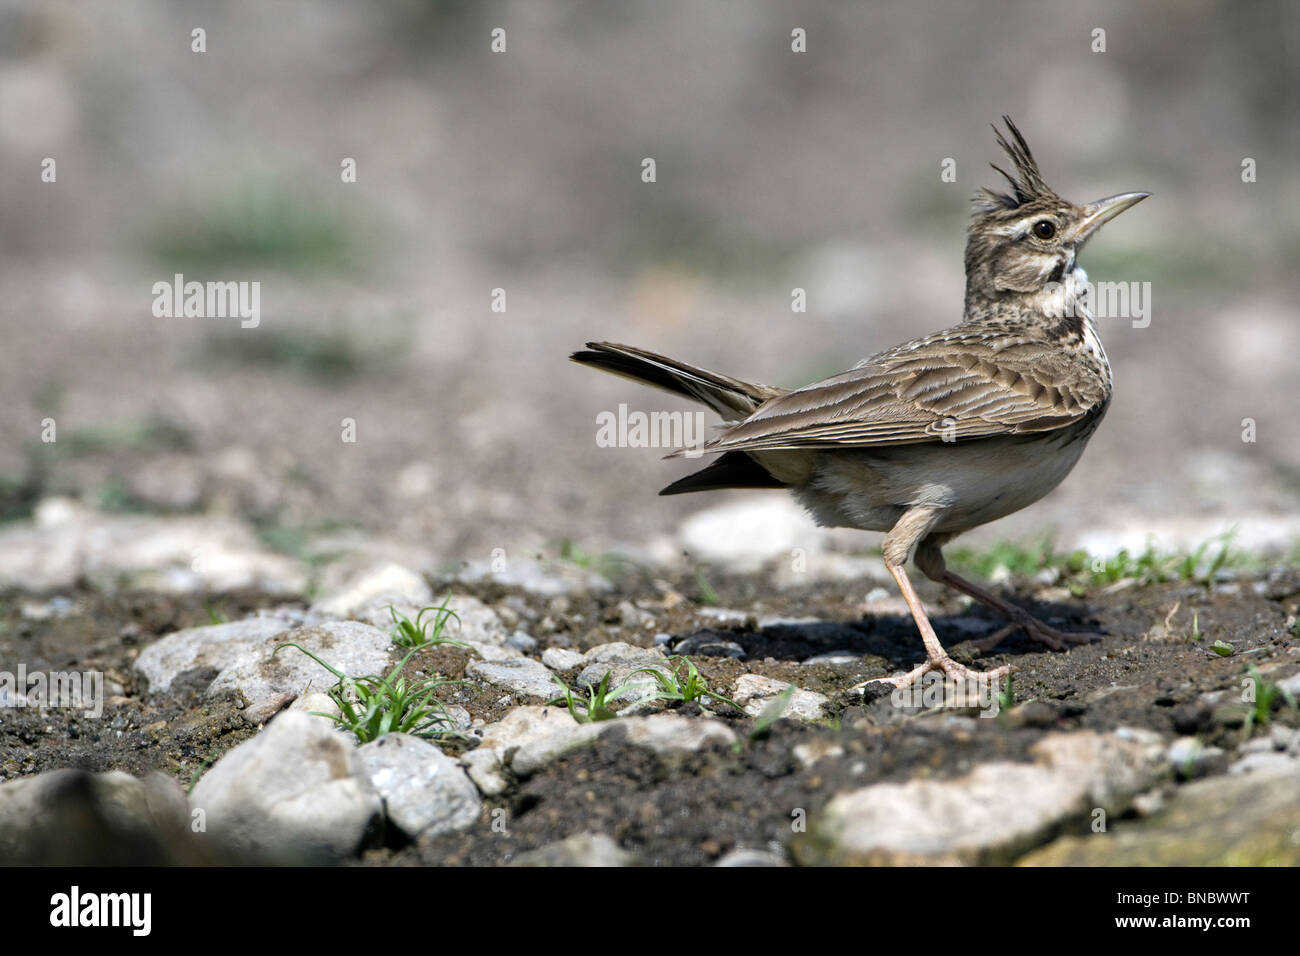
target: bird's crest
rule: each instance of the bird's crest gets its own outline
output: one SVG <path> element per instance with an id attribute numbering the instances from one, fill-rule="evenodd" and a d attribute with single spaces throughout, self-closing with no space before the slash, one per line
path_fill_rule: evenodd
<path id="1" fill-rule="evenodd" d="M 1035 201 L 1060 199 L 1043 180 L 1036 162 L 1025 139 L 1008 115 L 1003 115 L 1003 119 L 1012 138 L 1010 142 L 997 127 L 993 127 L 998 143 L 1011 160 L 1017 175 L 1013 176 L 995 164 L 989 164 L 1006 179 L 1012 190 L 1010 194 L 997 192 L 986 188 L 981 189 L 973 199 L 977 212 L 992 212 L 1002 210 L 1015 210 L 1024 205 Z"/>

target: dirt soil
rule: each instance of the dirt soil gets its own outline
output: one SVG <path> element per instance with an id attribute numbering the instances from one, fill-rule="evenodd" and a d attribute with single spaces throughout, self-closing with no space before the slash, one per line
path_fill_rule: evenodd
<path id="1" fill-rule="evenodd" d="M 763 739 L 749 740 L 755 723 L 720 704 L 715 715 L 733 725 L 744 746 L 706 750 L 673 762 L 620 744 L 617 730 L 485 803 L 481 825 L 452 836 L 372 848 L 361 859 L 368 865 L 500 865 L 524 852 L 584 831 L 607 833 L 644 864 L 706 865 L 736 847 L 780 849 L 791 841 L 793 814 L 815 815 L 833 794 L 875 782 L 958 776 L 982 760 L 1022 759 L 1031 745 L 1052 730 L 1146 728 L 1165 735 L 1194 734 L 1229 751 L 1251 734 L 1238 693 L 1248 664 L 1277 680 L 1299 667 L 1300 569 L 1283 569 L 1215 585 L 1161 584 L 1096 591 L 1061 604 L 1034 601 L 1035 586 L 1020 581 L 1011 591 L 1023 605 L 1066 629 L 1105 631 L 1099 643 L 1054 653 L 1014 632 L 988 654 L 976 650 L 968 637 L 981 627 L 961 618 L 987 617 L 936 589 L 921 588 L 940 637 L 957 658 L 982 669 L 1012 662 L 1017 706 L 993 719 L 952 721 L 939 711 L 910 716 L 892 705 L 887 694 L 853 692 L 854 685 L 914 665 L 922 653 L 913 622 L 899 614 L 863 615 L 860 586 L 834 583 L 782 594 L 757 575 L 712 581 L 719 606 L 755 611 L 743 624 L 702 626 L 697 602 L 672 596 L 693 594 L 693 581 L 624 580 L 616 592 L 590 598 L 541 599 L 489 586 L 465 589 L 516 618 L 542 645 L 584 648 L 616 640 L 649 646 L 657 633 L 715 638 L 741 645 L 747 658 L 692 656 L 714 689 L 730 695 L 740 674 L 758 672 L 829 696 L 834 712 L 816 723 L 780 720 Z M 282 604 L 284 599 L 249 593 L 203 596 L 73 593 L 64 614 L 35 619 L 22 611 L 48 598 L 12 593 L 1 597 L 0 660 L 26 662 L 28 670 L 102 669 L 111 687 L 101 720 L 67 710 L 6 710 L 0 721 L 0 774 L 5 779 L 66 767 L 143 773 L 160 769 L 188 789 L 205 768 L 258 730 L 232 702 L 200 697 L 212 673 L 194 673 L 166 695 L 143 696 L 131 666 L 142 647 L 175 630 Z M 442 693 L 488 723 L 519 702 L 499 688 L 446 687 Z M 418 654 L 409 672 L 462 677 L 469 654 L 455 647 Z M 653 629 L 620 626 L 618 605 L 629 600 L 655 614 Z M 835 746 L 840 750 L 804 769 L 792 752 L 798 744 Z M 828 651 L 851 651 L 859 660 L 806 666 L 799 661 Z M 821 623 L 757 625 L 757 617 L 817 618 Z M 1300 726 L 1300 713 L 1281 708 L 1272 719 Z M 1209 706 L 1201 694 L 1226 690 L 1223 705 Z M 1209 650 L 1216 640 L 1233 645 L 1228 658 Z M 678 712 L 696 715 L 699 706 L 687 703 Z"/>

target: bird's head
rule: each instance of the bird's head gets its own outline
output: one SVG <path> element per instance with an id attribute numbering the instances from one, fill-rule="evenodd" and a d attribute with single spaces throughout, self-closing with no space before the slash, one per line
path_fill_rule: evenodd
<path id="1" fill-rule="evenodd" d="M 1076 266 L 1077 256 L 1087 241 L 1104 224 L 1149 195 L 1144 192 L 1123 193 L 1078 206 L 1058 195 L 1045 183 L 1025 139 L 1008 116 L 1003 116 L 1012 141 L 995 128 L 998 143 L 1011 159 L 1015 177 L 996 165 L 992 167 L 1010 183 L 1010 194 L 982 188 L 974 198 L 965 257 L 967 278 L 966 301 L 968 312 L 1014 298 L 1036 308 L 1050 291 L 1086 278 Z"/>

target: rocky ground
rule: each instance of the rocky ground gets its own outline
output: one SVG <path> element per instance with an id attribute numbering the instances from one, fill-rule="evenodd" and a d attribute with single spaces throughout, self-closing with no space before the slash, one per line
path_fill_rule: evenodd
<path id="1" fill-rule="evenodd" d="M 1300 628 L 1300 569 L 1286 566 L 1191 567 L 1184 573 L 1137 569 L 1110 582 L 1056 567 L 995 577 L 1023 604 L 1067 629 L 1104 631 L 1101 641 L 1057 654 L 1009 633 L 987 652 L 974 647 L 1002 623 L 937 588 L 921 587 L 941 638 L 957 658 L 980 668 L 1014 664 L 1013 687 L 962 699 L 932 683 L 918 701 L 869 683 L 918 662 L 920 641 L 877 556 L 829 553 L 742 570 L 682 563 L 658 566 L 579 554 L 411 569 L 359 549 L 317 565 L 270 552 L 238 526 L 213 519 L 95 516 L 47 501 L 34 522 L 1 529 L 0 671 L 102 673 L 102 714 L 40 706 L 0 683 L 0 859 L 22 862 L 320 862 L 374 865 L 630 864 L 1300 864 Z M 410 618 L 451 594 L 442 643 L 414 650 L 398 675 L 412 683 L 439 676 L 432 735 L 389 734 L 364 744 L 319 713 L 339 713 L 328 693 L 337 679 L 303 650 L 350 676 L 389 675 L 408 651 L 393 645 L 391 605 Z M 606 720 L 581 722 L 552 700 L 565 684 L 581 701 L 610 673 Z M 674 683 L 691 662 L 700 674 L 693 692 Z M 693 700 L 654 699 L 667 685 Z"/>

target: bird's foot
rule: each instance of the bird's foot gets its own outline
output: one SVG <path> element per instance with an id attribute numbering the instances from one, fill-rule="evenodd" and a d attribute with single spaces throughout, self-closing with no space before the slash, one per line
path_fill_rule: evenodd
<path id="1" fill-rule="evenodd" d="M 882 684 L 890 686 L 897 691 L 909 688 L 931 671 L 938 671 L 954 682 L 962 682 L 969 686 L 978 686 L 985 683 L 994 683 L 1007 677 L 1012 671 L 1011 665 L 1006 665 L 986 671 L 978 671 L 965 666 L 945 655 L 937 659 L 929 659 L 906 673 L 885 678 L 877 678 L 857 684 L 849 691 L 861 693 L 870 684 Z"/>
<path id="2" fill-rule="evenodd" d="M 1071 632 L 1061 631 L 1051 627 L 1026 612 L 1022 612 L 1012 615 L 1013 621 L 987 637 L 972 641 L 973 646 L 982 651 L 988 651 L 994 648 L 1006 637 L 1016 630 L 1023 629 L 1031 639 L 1055 651 L 1062 651 L 1071 646 L 1078 646 L 1098 641 L 1102 638 L 1100 634 L 1088 632 Z"/>

